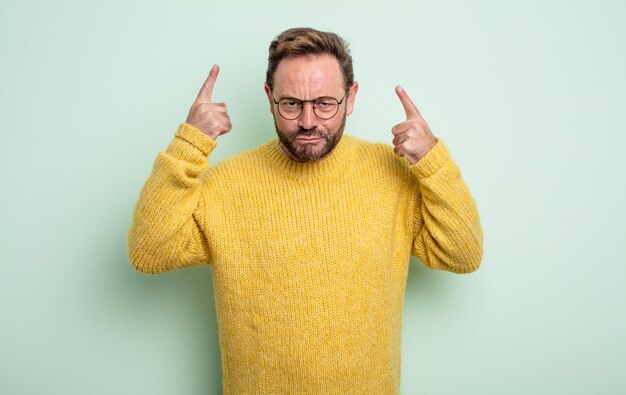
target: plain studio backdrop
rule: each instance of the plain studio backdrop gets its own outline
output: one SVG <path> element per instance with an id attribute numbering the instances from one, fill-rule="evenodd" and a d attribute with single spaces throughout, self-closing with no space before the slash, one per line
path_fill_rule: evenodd
<path id="1" fill-rule="evenodd" d="M 402 394 L 626 394 L 626 308 L 626 217 L 624 208 L 626 157 L 626 3 L 619 1 L 387 1 L 371 7 L 355 1 L 277 2 L 251 3 L 204 1 L 38 1 L 7 2 L 0 13 L 0 170 L 0 394 L 220 394 L 221 372 L 211 268 L 199 267 L 154 277 L 135 272 L 127 260 L 126 239 L 133 207 L 158 152 L 168 145 L 213 64 L 222 66 L 213 97 L 228 104 L 234 130 L 220 138 L 211 159 L 213 163 L 276 136 L 263 88 L 269 42 L 288 27 L 307 26 L 336 32 L 351 43 L 356 79 L 360 84 L 355 108 L 345 132 L 369 141 L 392 143 L 391 127 L 405 119 L 403 109 L 393 90 L 398 83 L 405 87 L 436 135 L 447 143 L 478 204 L 485 235 L 483 264 L 477 273 L 462 276 L 429 270 L 414 258 L 407 283 L 402 338 Z"/>

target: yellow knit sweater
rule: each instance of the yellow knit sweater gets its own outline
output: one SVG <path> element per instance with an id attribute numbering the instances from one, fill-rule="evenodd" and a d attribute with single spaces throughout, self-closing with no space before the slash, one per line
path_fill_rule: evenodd
<path id="1" fill-rule="evenodd" d="M 277 139 L 209 167 L 207 158 L 217 143 L 188 124 L 182 124 L 166 151 L 160 153 L 138 201 L 129 234 L 129 257 L 136 270 L 154 274 L 196 265 L 210 265 L 213 271 L 225 394 L 399 394 L 400 381 L 400 342 L 403 299 L 410 254 L 416 255 L 427 267 L 461 273 L 477 270 L 482 254 L 482 235 L 476 206 L 442 140 L 415 166 L 395 155 L 388 145 L 365 142 L 345 134 L 331 155 L 322 161 L 307 164 L 291 161 L 280 152 Z"/>

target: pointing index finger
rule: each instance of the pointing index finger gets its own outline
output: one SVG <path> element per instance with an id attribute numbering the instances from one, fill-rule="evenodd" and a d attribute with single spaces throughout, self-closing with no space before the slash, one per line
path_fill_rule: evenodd
<path id="1" fill-rule="evenodd" d="M 407 118 L 407 120 L 410 119 L 421 116 L 419 111 L 416 106 L 410 98 L 407 93 L 401 86 L 397 86 L 395 90 L 404 108 Z"/>
<path id="2" fill-rule="evenodd" d="M 196 102 L 201 102 L 210 103 L 212 99 L 212 93 L 217 77 L 219 73 L 219 67 L 217 64 L 212 67 L 208 76 L 199 92 L 197 97 Z"/>

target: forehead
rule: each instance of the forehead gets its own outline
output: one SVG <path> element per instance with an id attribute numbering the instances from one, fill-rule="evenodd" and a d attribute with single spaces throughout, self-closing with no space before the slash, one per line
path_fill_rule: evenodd
<path id="1" fill-rule="evenodd" d="M 274 77 L 274 91 L 283 96 L 290 95 L 305 98 L 309 98 L 326 95 L 335 95 L 343 91 L 343 87 L 344 83 L 339 64 L 336 58 L 330 55 L 307 55 L 309 56 L 292 57 L 281 60 L 276 69 Z"/>

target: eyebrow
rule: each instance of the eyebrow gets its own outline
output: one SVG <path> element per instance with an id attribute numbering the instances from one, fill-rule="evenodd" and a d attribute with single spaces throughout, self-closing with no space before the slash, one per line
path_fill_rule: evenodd
<path id="1" fill-rule="evenodd" d="M 287 99 L 294 99 L 300 101 L 305 101 L 316 100 L 324 98 L 332 98 L 338 100 L 334 96 L 328 95 L 323 95 L 315 98 L 309 99 L 303 99 L 292 96 L 280 96 L 274 99 L 280 100 Z"/>

